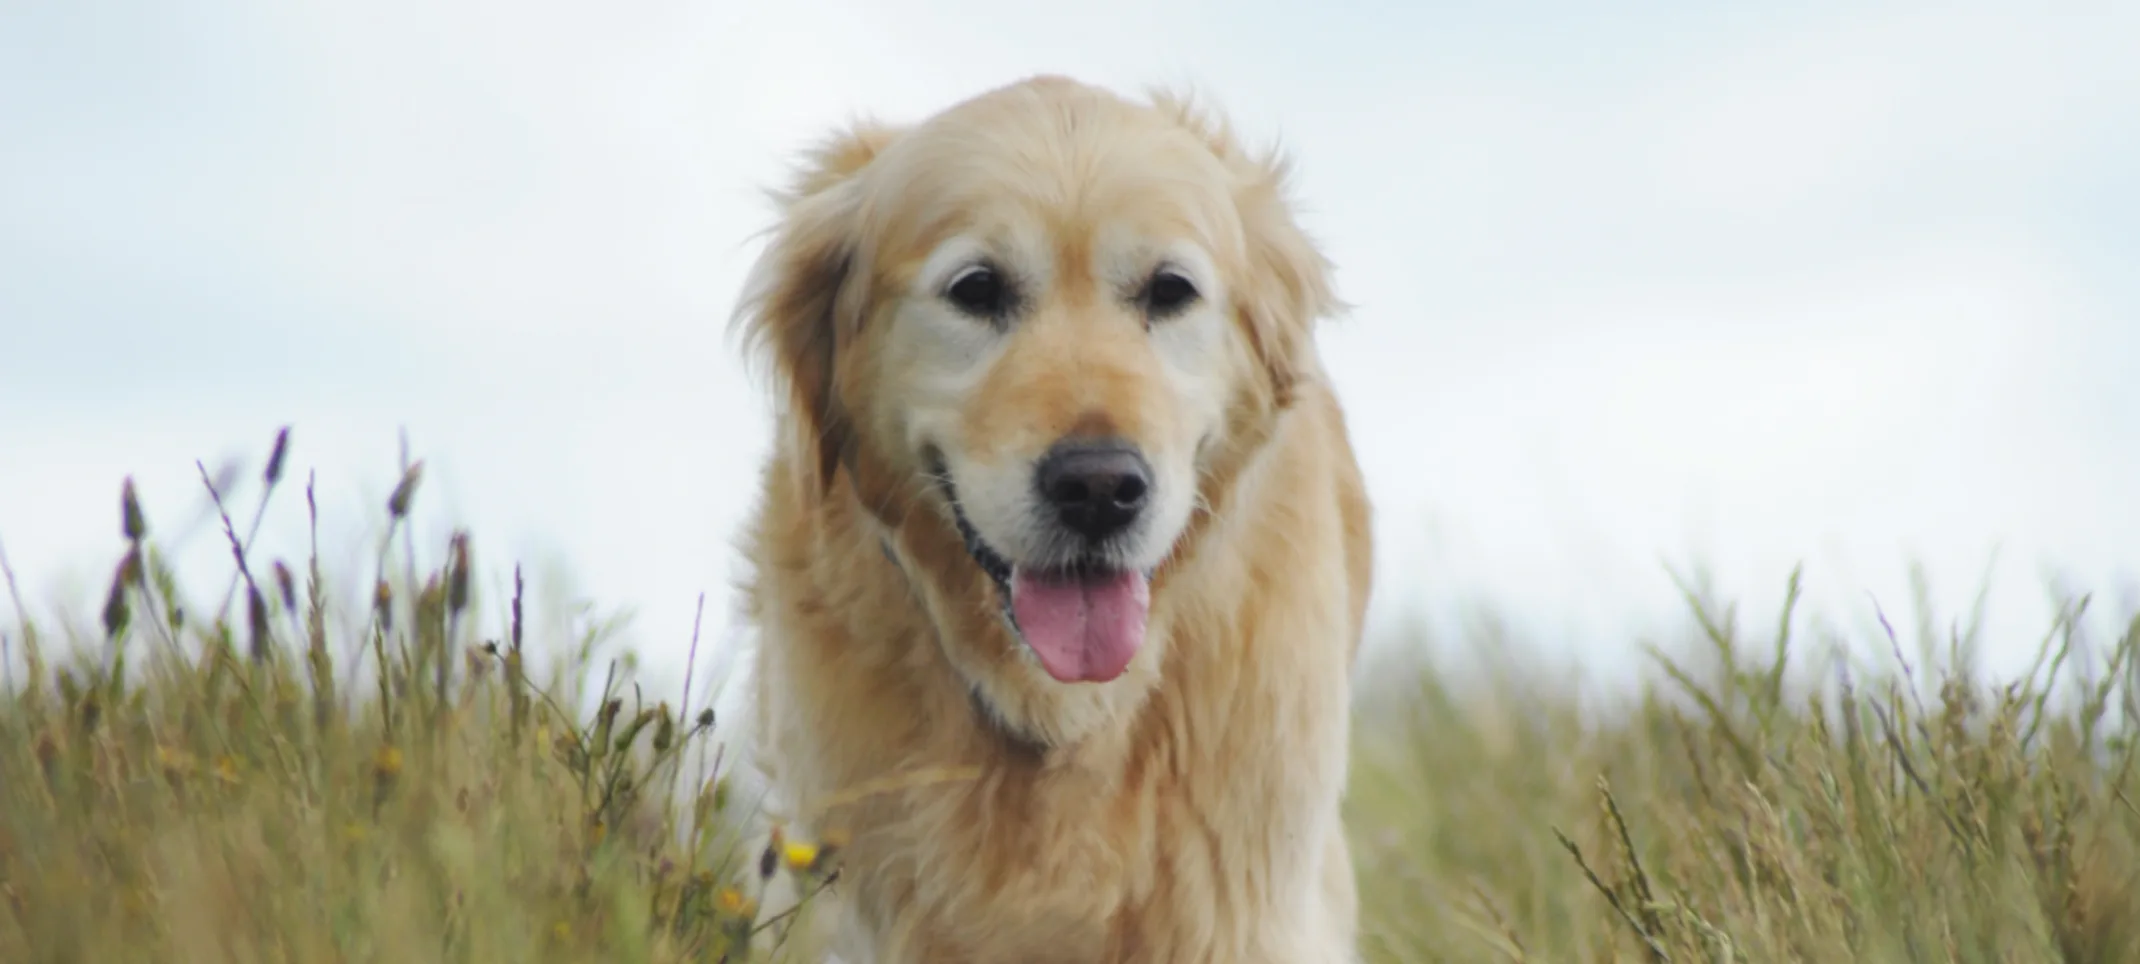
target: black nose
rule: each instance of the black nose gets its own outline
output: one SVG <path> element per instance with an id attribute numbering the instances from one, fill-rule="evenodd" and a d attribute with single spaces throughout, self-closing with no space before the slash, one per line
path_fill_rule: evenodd
<path id="1" fill-rule="evenodd" d="M 1124 442 L 1077 442 L 1060 443 L 1038 464 L 1037 485 L 1047 504 L 1054 509 L 1062 525 L 1087 539 L 1097 541 L 1116 534 L 1134 522 L 1147 501 L 1150 485 L 1149 466 L 1139 453 Z"/>

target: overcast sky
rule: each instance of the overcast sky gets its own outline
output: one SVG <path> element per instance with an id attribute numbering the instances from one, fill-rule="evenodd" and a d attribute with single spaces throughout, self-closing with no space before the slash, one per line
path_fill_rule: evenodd
<path id="1" fill-rule="evenodd" d="M 36 606 L 96 597 L 117 555 L 117 482 L 134 474 L 160 534 L 184 529 L 201 491 L 193 463 L 245 455 L 250 478 L 278 424 L 294 423 L 293 466 L 318 470 L 328 542 L 348 547 L 393 485 L 399 428 L 426 461 L 425 536 L 468 523 L 486 562 L 569 566 L 577 593 L 640 612 L 635 639 L 658 673 L 680 667 L 696 593 L 709 591 L 709 636 L 726 624 L 732 545 L 768 435 L 761 386 L 745 378 L 723 323 L 770 211 L 760 196 L 804 143 L 856 113 L 911 120 L 989 87 L 1044 70 L 1119 87 L 1192 82 L 1229 108 L 1253 137 L 1282 137 L 1300 163 L 1299 196 L 1356 313 L 1323 336 L 1380 512 L 1379 616 L 1445 619 L 1465 600 L 1494 600 L 1558 659 L 1627 666 L 1631 641 L 1679 616 L 1666 566 L 1708 562 L 1764 628 L 1792 563 L 1806 560 L 1814 599 L 1844 614 L 1907 609 L 1906 562 L 1922 557 L 1949 612 L 1962 607 L 1999 545 L 1993 661 L 2015 666 L 2044 622 L 2047 572 L 2117 598 L 2134 587 L 2140 521 L 2140 6 L 2129 2 L 2015 3 L 1522 4 L 854 1 L 32 3 L 0 5 L 0 539 Z M 289 497 L 272 516 L 267 551 L 299 554 L 303 501 Z M 227 554 L 200 528 L 181 547 L 219 593 Z"/>

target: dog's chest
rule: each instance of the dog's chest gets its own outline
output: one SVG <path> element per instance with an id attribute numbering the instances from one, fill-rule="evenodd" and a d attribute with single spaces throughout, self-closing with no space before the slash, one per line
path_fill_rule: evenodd
<path id="1" fill-rule="evenodd" d="M 1246 959 L 1237 952 L 1268 943 L 1264 931 L 1283 927 L 1293 916 L 1287 882 L 1275 879 L 1269 842 L 1242 839 L 1237 829 L 1143 788 L 1119 785 L 1110 790 L 1077 787 L 1037 802 L 1019 787 L 983 787 L 962 792 L 921 793 L 871 813 L 876 846 L 858 846 L 842 891 L 853 912 L 851 940 L 875 950 L 878 961 L 1008 961 L 1077 964 Z"/>
<path id="2" fill-rule="evenodd" d="M 883 960 L 1083 962 L 1118 959 L 1109 946 L 1123 908 L 1146 902 L 1161 868 L 1139 819 L 1116 819 L 1119 806 L 1102 793 L 1086 793 L 1082 800 L 1037 794 L 1034 787 L 1006 781 L 974 787 L 913 792 L 872 809 L 849 864 L 851 887 L 843 886 L 873 944 L 896 953 Z"/>

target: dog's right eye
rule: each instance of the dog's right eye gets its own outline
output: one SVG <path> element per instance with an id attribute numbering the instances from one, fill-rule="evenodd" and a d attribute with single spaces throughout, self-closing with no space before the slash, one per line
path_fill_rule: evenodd
<path id="1" fill-rule="evenodd" d="M 1011 293 L 1000 273 L 988 265 L 976 265 L 965 269 L 955 276 L 945 290 L 947 298 L 963 312 L 977 317 L 996 318 L 1006 314 L 1010 306 Z"/>

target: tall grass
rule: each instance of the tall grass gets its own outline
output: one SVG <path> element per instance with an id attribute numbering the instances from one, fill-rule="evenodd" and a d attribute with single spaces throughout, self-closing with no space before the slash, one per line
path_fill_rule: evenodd
<path id="1" fill-rule="evenodd" d="M 1700 645 L 1679 659 L 1657 650 L 1658 674 L 1627 706 L 1586 708 L 1572 690 L 1502 667 L 1489 687 L 1455 690 L 1426 667 L 1363 697 L 1350 811 L 1368 923 L 1363 949 L 1370 961 L 1789 961 L 2132 962 L 2140 959 L 2140 776 L 2136 771 L 2134 660 L 2140 657 L 2140 617 L 2097 656 L 2079 644 L 2086 598 L 2062 612 L 2025 678 L 1995 684 L 1968 675 L 1969 635 L 1955 629 L 1939 672 L 1910 663 L 1885 616 L 1879 617 L 1888 669 L 1853 673 L 1840 657 L 1790 671 L 1816 649 L 1793 635 L 1797 576 L 1773 638 L 1750 639 L 1711 602 L 1689 595 Z"/>
<path id="2" fill-rule="evenodd" d="M 498 625 L 480 625 L 471 603 L 475 568 L 468 534 L 455 532 L 436 570 L 418 571 L 407 522 L 422 479 L 422 463 L 407 464 L 384 508 L 388 525 L 367 599 L 330 600 L 317 553 L 318 513 L 309 482 L 305 493 L 314 546 L 304 573 L 254 559 L 207 471 L 201 473 L 232 551 L 233 573 L 218 608 L 197 609 L 161 556 L 130 480 L 120 492 L 119 531 L 126 544 L 100 615 L 101 638 L 49 641 L 26 616 L 5 632 L 23 670 L 0 701 L 0 961 L 739 961 L 774 957 L 798 915 L 760 913 L 759 896 L 781 875 L 812 895 L 837 875 L 837 849 L 784 838 L 742 840 L 708 699 L 660 700 L 591 661 L 593 638 L 531 639 L 521 574 Z M 250 532 L 282 483 L 288 430 L 277 437 Z M 25 613 L 12 569 L 5 574 L 17 613 Z M 593 713 L 574 712 L 584 694 L 596 696 Z"/>
<path id="3" fill-rule="evenodd" d="M 317 556 L 318 513 L 305 489 L 315 548 L 300 570 L 252 556 L 260 517 L 283 484 L 288 434 L 277 436 L 250 524 L 238 526 L 206 471 L 233 565 L 202 605 L 170 572 L 129 482 L 118 503 L 123 552 L 93 631 L 49 636 L 26 616 L 0 631 L 15 669 L 0 704 L 0 961 L 726 961 L 812 958 L 791 912 L 762 913 L 760 900 L 776 882 L 811 894 L 837 882 L 837 847 L 744 833 L 708 693 L 655 697 L 592 657 L 592 639 L 534 625 L 519 574 L 495 613 L 475 604 L 472 540 L 455 532 L 435 569 L 418 570 L 408 518 L 421 491 L 422 463 L 404 463 L 364 599 L 334 599 Z M 2082 600 L 2063 613 L 2027 677 L 1998 683 L 1968 674 L 1977 631 L 1954 630 L 1945 661 L 1908 660 L 1887 628 L 1888 668 L 1849 667 L 1806 640 L 1792 602 L 1758 639 L 1715 603 L 1690 592 L 1696 645 L 1654 652 L 1657 673 L 1631 699 L 1601 702 L 1514 665 L 1490 671 L 1483 686 L 1420 662 L 1361 693 L 1349 810 L 1363 905 L 1362 955 L 1369 961 L 2140 961 L 2140 786 L 2133 729 L 2140 618 L 2109 646 L 2081 646 Z"/>

